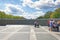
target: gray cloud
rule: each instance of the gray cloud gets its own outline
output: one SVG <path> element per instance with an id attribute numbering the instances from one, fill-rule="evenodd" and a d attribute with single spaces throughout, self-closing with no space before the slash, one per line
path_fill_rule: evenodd
<path id="1" fill-rule="evenodd" d="M 27 1 L 22 4 L 26 6 L 27 5 L 30 7 L 34 8 L 38 10 L 40 9 L 42 11 L 47 10 L 45 11 L 49 11 L 49 9 L 52 10 L 56 9 L 54 8 L 59 8 L 60 6 L 60 1 L 58 0 L 44 0 L 46 1 L 42 0 L 36 1 L 34 2 L 30 0 L 24 0 Z M 29 3 L 29 1 L 30 1 L 30 2 Z M 32 4 L 31 5 L 31 3 L 32 3 Z"/>
<path id="2" fill-rule="evenodd" d="M 22 9 L 15 6 L 8 6 L 5 8 L 7 8 L 6 12 L 7 12 L 14 15 L 22 15 L 23 13 Z"/>

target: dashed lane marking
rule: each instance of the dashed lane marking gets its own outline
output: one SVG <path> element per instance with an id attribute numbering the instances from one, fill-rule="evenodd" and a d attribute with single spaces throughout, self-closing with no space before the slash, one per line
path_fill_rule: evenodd
<path id="1" fill-rule="evenodd" d="M 36 35 L 33 28 L 31 26 L 30 38 L 30 40 L 37 40 Z"/>
<path id="2" fill-rule="evenodd" d="M 5 37 L 3 40 L 8 40 L 8 38 L 9 38 L 16 33 L 24 27 L 22 27 L 18 29 L 14 32 Z"/>
<path id="3" fill-rule="evenodd" d="M 1 33 L 16 33 L 14 32 L 0 32 Z M 18 33 L 31 33 L 29 32 L 15 32 Z"/>
<path id="4" fill-rule="evenodd" d="M 1 32 L 8 29 L 8 26 L 7 28 L 0 30 L 0 32 Z"/>

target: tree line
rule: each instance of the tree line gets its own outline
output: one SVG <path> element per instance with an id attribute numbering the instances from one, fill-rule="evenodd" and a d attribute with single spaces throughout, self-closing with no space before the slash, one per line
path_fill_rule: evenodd
<path id="1" fill-rule="evenodd" d="M 52 12 L 52 11 L 45 12 L 47 13 L 43 16 L 38 17 L 37 19 L 46 18 L 60 18 L 60 8 L 57 8 L 57 9 Z"/>
<path id="2" fill-rule="evenodd" d="M 18 16 L 14 16 L 10 14 L 6 14 L 5 12 L 0 11 L 0 18 L 12 19 L 26 19 L 24 17 Z"/>

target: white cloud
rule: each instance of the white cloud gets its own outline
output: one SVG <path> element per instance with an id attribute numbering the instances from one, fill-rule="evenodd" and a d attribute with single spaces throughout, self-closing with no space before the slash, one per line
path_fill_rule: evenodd
<path id="1" fill-rule="evenodd" d="M 33 2 L 30 0 L 23 0 L 23 4 L 21 5 L 26 6 L 27 4 L 31 4 Z"/>
<path id="2" fill-rule="evenodd" d="M 17 13 L 15 14 L 19 13 L 23 13 L 24 12 L 20 7 L 19 5 L 7 4 L 5 4 L 5 8 L 4 13 L 5 11 L 8 15 L 8 13 L 13 13 L 13 15 L 16 10 Z M 15 9 L 15 10 L 14 11 L 14 9 Z"/>
<path id="3" fill-rule="evenodd" d="M 5 12 L 8 13 L 16 13 L 17 15 L 22 16 L 28 19 L 32 19 L 30 18 L 34 19 L 42 15 L 44 15 L 43 11 L 42 10 L 43 9 L 47 10 L 48 9 L 53 8 L 51 9 L 55 8 L 60 7 L 59 4 L 60 6 L 60 0 L 56 0 L 55 2 L 52 0 L 41 0 L 33 2 L 32 0 L 20 0 L 23 1 L 22 5 L 24 6 L 22 7 L 28 6 L 32 8 L 34 8 L 38 10 L 40 10 L 40 11 L 35 12 L 31 13 L 28 13 L 23 10 L 19 5 L 9 4 L 5 4 L 5 10 L 0 10 Z M 14 9 L 15 9 L 15 10 L 14 11 Z M 12 12 L 12 10 L 13 10 L 13 11 Z M 21 15 L 19 15 L 19 14 L 20 14 Z"/>
<path id="4" fill-rule="evenodd" d="M 13 13 L 15 11 L 10 11 L 15 8 L 17 11 L 18 12 L 14 15 L 18 14 L 16 15 L 22 16 L 28 19 L 32 19 L 30 18 L 34 19 L 44 14 L 42 11 L 38 11 L 33 13 L 28 13 L 24 11 L 24 10 L 19 7 L 19 5 L 8 4 L 4 4 L 6 5 L 5 10 L 1 10 L 7 13 L 8 14 L 9 13 Z M 18 15 L 21 13 L 23 15 Z M 11 9 L 11 7 L 12 7 L 12 8 Z"/>
<path id="5" fill-rule="evenodd" d="M 0 10 L 1 11 L 3 11 L 7 13 L 7 14 L 15 12 L 10 10 L 15 9 L 17 10 L 17 13 L 14 15 L 19 14 L 17 15 L 22 16 L 28 19 L 32 19 L 30 18 L 34 19 L 43 14 L 41 13 L 43 12 L 39 12 L 29 13 L 25 12 L 24 10 L 19 7 L 19 5 L 7 4 L 5 4 L 6 8 L 5 6 L 5 10 Z M 22 15 L 18 15 L 21 13 L 22 13 Z M 12 8 L 11 9 L 11 7 L 12 7 Z"/>
<path id="6" fill-rule="evenodd" d="M 60 5 L 59 2 L 60 4 L 60 0 L 56 0 L 55 2 L 52 0 L 41 0 L 33 2 L 32 0 L 24 0 L 23 3 L 24 6 L 28 5 L 29 7 L 34 8 L 38 10 L 45 9 L 46 6 L 47 9 L 54 8 L 59 5 Z"/>
<path id="7" fill-rule="evenodd" d="M 40 16 L 45 14 L 41 11 L 38 11 L 30 14 L 28 13 L 24 13 L 23 16 L 28 19 L 35 19 Z"/>

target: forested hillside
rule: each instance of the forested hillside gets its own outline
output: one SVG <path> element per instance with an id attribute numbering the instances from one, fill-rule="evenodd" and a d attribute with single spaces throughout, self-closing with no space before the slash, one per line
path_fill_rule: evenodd
<path id="1" fill-rule="evenodd" d="M 10 14 L 6 14 L 5 12 L 1 12 L 0 10 L 0 18 L 12 19 L 26 19 L 24 17 L 18 16 L 14 16 Z"/>
<path id="2" fill-rule="evenodd" d="M 46 12 L 47 13 L 43 16 L 38 17 L 37 19 L 44 18 L 60 18 L 60 8 L 57 9 L 53 11 L 54 12 L 50 11 Z"/>

